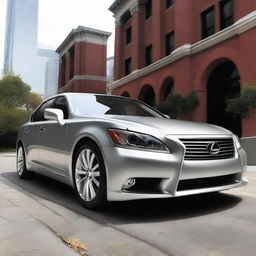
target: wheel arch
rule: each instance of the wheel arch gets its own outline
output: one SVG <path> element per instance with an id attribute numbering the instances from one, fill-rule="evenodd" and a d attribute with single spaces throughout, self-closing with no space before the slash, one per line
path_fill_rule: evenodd
<path id="1" fill-rule="evenodd" d="M 77 142 L 75 144 L 72 151 L 72 158 L 71 163 L 72 169 L 73 171 L 73 166 L 75 158 L 75 155 L 77 151 L 83 144 L 88 142 L 92 143 L 98 148 L 102 155 L 102 151 L 99 146 L 95 139 L 94 139 L 89 136 L 84 136 L 80 138 L 79 138 Z"/>

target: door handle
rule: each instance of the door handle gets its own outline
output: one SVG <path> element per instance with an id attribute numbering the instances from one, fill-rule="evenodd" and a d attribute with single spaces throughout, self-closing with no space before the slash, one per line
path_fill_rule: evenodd
<path id="1" fill-rule="evenodd" d="M 29 133 L 29 129 L 27 128 L 25 128 L 24 131 L 25 133 Z"/>
<path id="2" fill-rule="evenodd" d="M 42 127 L 40 129 L 40 133 L 44 133 L 46 130 L 46 128 Z"/>

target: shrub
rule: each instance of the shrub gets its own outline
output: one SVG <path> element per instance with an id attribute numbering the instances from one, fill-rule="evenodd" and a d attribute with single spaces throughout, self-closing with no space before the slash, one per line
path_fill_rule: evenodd
<path id="1" fill-rule="evenodd" d="M 179 93 L 173 92 L 168 95 L 165 101 L 164 101 L 157 106 L 158 110 L 165 114 L 167 114 L 174 118 L 180 118 L 181 115 L 187 113 L 191 111 L 199 105 L 199 100 L 195 92 L 193 92 L 185 96 L 183 96 Z"/>
<path id="2" fill-rule="evenodd" d="M 226 111 L 235 115 L 241 115 L 242 118 L 247 119 L 255 112 L 256 108 L 256 84 L 250 83 L 243 86 L 244 88 L 241 92 L 240 97 L 239 97 L 229 100 L 226 102 L 227 106 Z"/>

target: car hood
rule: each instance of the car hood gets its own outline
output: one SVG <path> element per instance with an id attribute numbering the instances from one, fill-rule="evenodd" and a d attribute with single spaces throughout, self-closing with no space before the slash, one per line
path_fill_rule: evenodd
<path id="1" fill-rule="evenodd" d="M 196 122 L 177 120 L 173 119 L 161 118 L 148 117 L 138 116 L 116 116 L 112 115 L 107 118 L 111 119 L 118 120 L 122 121 L 122 123 L 126 122 L 127 129 L 133 129 L 139 125 L 140 132 L 143 132 L 143 126 L 148 126 L 157 129 L 159 129 L 166 134 L 178 135 L 181 134 L 185 135 L 186 134 L 190 134 L 197 135 L 195 134 L 206 135 L 211 135 L 216 134 L 214 135 L 232 134 L 231 132 L 221 127 L 209 124 Z"/>

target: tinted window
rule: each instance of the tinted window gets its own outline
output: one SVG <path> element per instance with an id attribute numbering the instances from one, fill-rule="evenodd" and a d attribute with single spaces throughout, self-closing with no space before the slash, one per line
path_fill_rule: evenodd
<path id="1" fill-rule="evenodd" d="M 64 114 L 64 119 L 68 119 L 69 115 L 68 109 L 67 102 L 65 98 L 66 97 L 61 96 L 63 97 L 57 97 L 57 98 L 52 106 L 52 108 L 54 108 L 62 110 Z"/>
<path id="2" fill-rule="evenodd" d="M 160 113 L 153 109 L 136 100 L 125 98 L 112 96 L 96 95 L 86 95 L 80 94 L 82 95 L 71 95 L 72 102 L 73 108 L 76 114 L 83 115 L 120 115 L 139 116 L 160 117 L 164 117 Z"/>
<path id="3" fill-rule="evenodd" d="M 174 32 L 172 32 L 166 35 L 166 56 L 170 54 L 174 49 Z"/>
<path id="4" fill-rule="evenodd" d="M 168 8 L 173 5 L 174 1 L 175 0 L 166 0 L 166 8 Z"/>
<path id="5" fill-rule="evenodd" d="M 151 64 L 152 64 L 152 45 L 150 45 L 146 47 L 145 50 L 145 65 L 147 66 Z"/>
<path id="6" fill-rule="evenodd" d="M 32 121 L 33 122 L 41 121 L 45 121 L 46 119 L 44 117 L 44 110 L 47 108 L 51 108 L 53 103 L 55 99 L 54 97 L 53 99 L 51 99 L 42 104 L 36 111 L 32 116 L 31 122 Z"/>
<path id="7" fill-rule="evenodd" d="M 125 60 L 125 75 L 129 75 L 131 72 L 131 58 L 129 58 Z"/>
<path id="8" fill-rule="evenodd" d="M 225 0 L 220 3 L 221 17 L 221 29 L 224 29 L 232 25 L 233 23 L 233 0 Z"/>
<path id="9" fill-rule="evenodd" d="M 147 19 L 152 16 L 152 0 L 148 0 L 145 5 L 145 19 Z"/>
<path id="10" fill-rule="evenodd" d="M 126 31 L 126 44 L 129 44 L 131 42 L 132 38 L 132 29 L 130 26 Z"/>
<path id="11" fill-rule="evenodd" d="M 205 11 L 201 14 L 202 32 L 202 38 L 205 38 L 215 33 L 215 20 L 214 11 L 214 7 L 211 7 Z"/>

